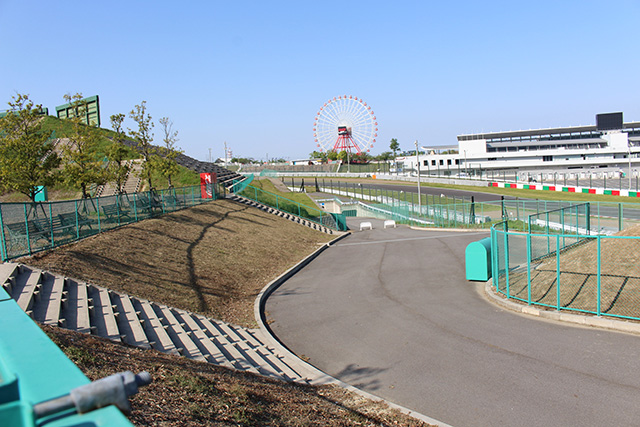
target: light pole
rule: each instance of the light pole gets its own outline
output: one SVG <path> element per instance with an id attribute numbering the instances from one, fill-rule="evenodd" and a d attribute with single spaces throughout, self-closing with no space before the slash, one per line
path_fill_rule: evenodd
<path id="1" fill-rule="evenodd" d="M 629 166 L 628 175 L 629 175 L 628 179 L 629 183 L 628 190 L 631 191 L 631 177 L 632 173 L 631 166 L 631 145 L 629 141 L 628 143 L 628 156 Z"/>
<path id="2" fill-rule="evenodd" d="M 421 177 L 420 176 L 420 163 L 418 147 L 418 142 L 417 140 L 415 141 L 416 151 L 417 168 L 418 174 L 417 179 L 418 199 L 418 207 L 419 215 L 421 215 L 421 198 L 420 181 Z"/>

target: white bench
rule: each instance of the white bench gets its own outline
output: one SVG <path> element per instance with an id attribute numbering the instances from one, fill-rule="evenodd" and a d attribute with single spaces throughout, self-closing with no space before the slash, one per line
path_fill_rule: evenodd
<path id="1" fill-rule="evenodd" d="M 395 220 L 385 220 L 384 223 L 384 228 L 391 227 L 396 228 L 396 224 Z"/>
<path id="2" fill-rule="evenodd" d="M 362 229 L 367 229 L 372 230 L 372 223 L 370 222 L 361 222 L 360 225 L 360 231 L 364 230 Z"/>

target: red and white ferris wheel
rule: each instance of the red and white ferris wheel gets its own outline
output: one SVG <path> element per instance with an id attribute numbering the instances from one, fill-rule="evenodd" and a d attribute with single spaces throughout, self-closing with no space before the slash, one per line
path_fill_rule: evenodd
<path id="1" fill-rule="evenodd" d="M 376 117 L 372 109 L 363 100 L 356 97 L 344 95 L 331 99 L 324 104 L 316 115 L 314 123 L 314 140 L 320 152 L 334 150 L 338 152 L 345 150 L 350 152 L 361 153 L 370 151 L 376 141 L 378 126 Z"/>

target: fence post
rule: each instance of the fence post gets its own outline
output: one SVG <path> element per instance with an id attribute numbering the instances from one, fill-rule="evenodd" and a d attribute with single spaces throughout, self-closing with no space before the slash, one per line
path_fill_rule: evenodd
<path id="1" fill-rule="evenodd" d="M 1 243 L 0 250 L 0 254 L 2 257 L 2 261 L 6 261 L 8 258 L 7 250 L 6 239 L 4 231 L 4 226 L 2 212 L 2 204 L 0 204 L 0 231 L 1 229 L 0 235 Z"/>
<path id="2" fill-rule="evenodd" d="M 560 280 L 561 273 L 560 266 L 560 259 L 559 240 L 560 236 L 556 234 L 556 269 L 557 267 L 556 276 L 556 297 L 557 299 L 556 308 L 559 312 L 560 308 L 561 283 Z"/>
<path id="3" fill-rule="evenodd" d="M 622 203 L 618 203 L 618 231 L 622 231 L 623 227 L 623 210 Z"/>
<path id="4" fill-rule="evenodd" d="M 27 246 L 29 254 L 31 254 L 31 249 L 29 231 L 29 226 L 27 216 L 27 208 L 26 204 L 27 203 L 23 204 L 24 210 L 24 216 L 25 226 L 27 241 Z"/>
<path id="5" fill-rule="evenodd" d="M 96 209 L 98 216 L 98 231 L 100 234 L 101 230 L 101 224 L 100 205 L 100 200 L 99 196 L 96 200 Z"/>
<path id="6" fill-rule="evenodd" d="M 597 237 L 597 316 L 601 316 L 601 237 L 599 234 Z"/>
<path id="7" fill-rule="evenodd" d="M 49 221 L 50 231 L 51 243 L 51 247 L 54 248 L 55 247 L 54 234 L 53 230 L 53 226 L 52 209 L 51 202 L 49 202 Z"/>
<path id="8" fill-rule="evenodd" d="M 531 305 L 531 234 L 526 234 L 526 241 L 527 249 L 526 247 L 527 257 L 527 297 L 528 305 Z"/>

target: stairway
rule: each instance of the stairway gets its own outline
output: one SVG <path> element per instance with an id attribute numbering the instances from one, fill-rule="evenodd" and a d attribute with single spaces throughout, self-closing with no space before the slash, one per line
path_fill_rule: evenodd
<path id="1" fill-rule="evenodd" d="M 245 204 L 249 206 L 257 208 L 269 213 L 276 215 L 308 227 L 328 234 L 334 234 L 337 232 L 323 225 L 277 209 L 235 194 L 230 194 L 227 198 L 231 200 Z"/>
<path id="2" fill-rule="evenodd" d="M 152 349 L 239 370 L 246 371 L 287 381 L 312 383 L 316 374 L 308 370 L 297 360 L 288 360 L 276 353 L 275 349 L 265 345 L 260 329 L 249 329 L 235 326 L 197 314 L 121 294 L 104 288 L 16 263 L 0 263 L 0 283 L 4 289 L 30 317 L 39 322 L 95 335 L 141 348 Z"/>

